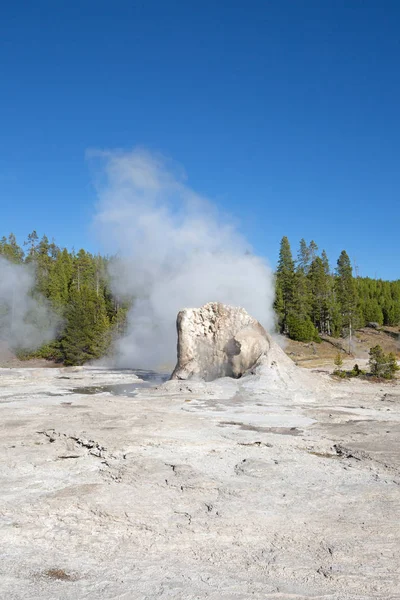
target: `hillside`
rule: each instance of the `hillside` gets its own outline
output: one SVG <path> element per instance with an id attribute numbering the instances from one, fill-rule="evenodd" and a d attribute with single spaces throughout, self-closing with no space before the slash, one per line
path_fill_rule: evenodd
<path id="1" fill-rule="evenodd" d="M 300 342 L 284 338 L 282 345 L 286 353 L 298 364 L 307 368 L 315 368 L 320 366 L 333 367 L 333 361 L 339 349 L 342 350 L 344 355 L 343 357 L 346 363 L 359 359 L 368 359 L 369 348 L 379 344 L 383 349 L 385 353 L 394 352 L 399 360 L 400 358 L 400 332 L 399 327 L 390 327 L 386 326 L 377 330 L 367 327 L 358 329 L 353 337 L 351 349 L 351 353 L 349 353 L 349 340 L 333 338 L 326 336 L 320 343 L 312 342 Z"/>

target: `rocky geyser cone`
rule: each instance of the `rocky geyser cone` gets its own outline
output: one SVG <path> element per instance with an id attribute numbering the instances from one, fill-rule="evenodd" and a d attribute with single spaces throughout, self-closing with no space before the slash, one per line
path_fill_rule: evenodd
<path id="1" fill-rule="evenodd" d="M 252 317 L 242 308 L 225 305 L 221 303 L 211 302 L 197 309 L 184 309 L 178 313 L 177 322 L 178 343 L 177 352 L 178 356 L 177 363 L 171 378 L 183 380 L 195 378 L 208 381 L 227 376 L 235 378 L 241 377 L 248 369 L 252 368 L 269 349 L 271 345 L 270 337 L 257 320 Z"/>

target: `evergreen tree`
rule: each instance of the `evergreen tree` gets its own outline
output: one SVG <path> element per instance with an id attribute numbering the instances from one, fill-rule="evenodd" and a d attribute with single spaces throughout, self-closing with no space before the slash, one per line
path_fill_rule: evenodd
<path id="1" fill-rule="evenodd" d="M 66 249 L 64 249 L 58 253 L 55 259 L 52 263 L 49 275 L 48 288 L 48 296 L 56 310 L 62 314 L 69 300 L 69 291 L 72 279 L 73 266 L 72 261 L 72 257 Z"/>
<path id="2" fill-rule="evenodd" d="M 334 363 L 338 370 L 340 370 L 343 365 L 343 360 L 341 352 L 339 351 L 336 355 L 334 361 Z"/>
<path id="3" fill-rule="evenodd" d="M 46 235 L 44 235 L 36 247 L 35 253 L 31 257 L 31 261 L 35 263 L 36 269 L 36 290 L 48 298 L 48 290 L 49 278 L 53 261 L 49 253 L 50 251 L 50 244 Z"/>
<path id="4" fill-rule="evenodd" d="M 355 283 L 353 278 L 350 260 L 348 254 L 343 249 L 337 262 L 336 290 L 342 318 L 342 327 L 345 331 L 350 333 L 350 335 L 356 324 L 356 315 L 357 299 Z"/>
<path id="5" fill-rule="evenodd" d="M 328 258 L 327 254 L 325 250 L 322 250 L 321 257 L 321 258 L 324 268 L 326 275 L 329 276 L 330 272 L 330 267 Z"/>
<path id="6" fill-rule="evenodd" d="M 281 332 L 283 329 L 283 323 L 285 312 L 285 308 L 283 298 L 283 293 L 279 281 L 275 277 L 275 291 L 274 310 L 277 317 L 278 327 Z"/>
<path id="7" fill-rule="evenodd" d="M 310 266 L 310 251 L 304 239 L 302 239 L 299 246 L 297 265 L 294 280 L 293 309 L 293 314 L 298 321 L 304 321 L 310 318 L 311 311 L 311 300 L 312 302 L 309 278 L 308 280 L 307 276 Z"/>
<path id="8" fill-rule="evenodd" d="M 392 379 L 396 373 L 399 369 L 395 355 L 393 353 L 385 354 L 381 346 L 377 345 L 370 349 L 369 356 L 369 363 L 372 374 L 378 377 L 382 377 L 388 379 Z"/>
<path id="9" fill-rule="evenodd" d="M 7 239 L 4 235 L 0 241 L 0 256 L 2 256 L 11 262 L 16 263 L 20 263 L 23 261 L 24 253 L 23 251 L 17 243 L 15 235 L 12 232 Z"/>
<path id="10" fill-rule="evenodd" d="M 332 294 L 331 278 L 326 271 L 326 266 L 320 257 L 316 257 L 312 263 L 310 268 L 309 275 L 311 294 L 311 318 L 313 323 L 320 333 L 330 335 L 331 331 L 330 299 Z"/>
<path id="11" fill-rule="evenodd" d="M 28 239 L 24 242 L 24 245 L 28 246 L 28 254 L 26 258 L 26 262 L 30 262 L 35 257 L 37 250 L 37 246 L 39 238 L 38 237 L 36 230 L 34 230 L 28 235 Z"/>
<path id="12" fill-rule="evenodd" d="M 327 332 L 330 336 L 337 338 L 342 334 L 342 317 L 340 305 L 337 296 L 334 280 L 332 278 L 330 281 L 330 286 L 331 292 L 329 296 L 328 303 L 329 325 Z"/>
<path id="13" fill-rule="evenodd" d="M 371 299 L 367 299 L 363 307 L 363 314 L 365 323 L 371 322 L 375 322 L 382 325 L 384 320 L 382 308 L 380 307 L 377 298 L 373 298 Z"/>
<path id="14" fill-rule="evenodd" d="M 104 355 L 108 348 L 110 343 L 110 337 L 109 322 L 106 311 L 104 297 L 96 295 L 94 290 L 89 289 L 87 285 L 81 285 L 79 292 L 76 288 L 72 292 L 66 311 L 67 325 L 62 340 L 61 345 L 64 356 L 65 365 L 82 364 L 90 360 L 97 359 Z"/>
<path id="15" fill-rule="evenodd" d="M 311 240 L 309 247 L 309 255 L 311 263 L 313 261 L 314 261 L 317 255 L 318 249 L 318 247 L 314 240 Z"/>
<path id="16" fill-rule="evenodd" d="M 292 312 L 287 318 L 287 322 L 288 334 L 291 339 L 298 341 L 307 342 L 312 341 L 316 341 L 321 342 L 317 331 L 310 318 L 307 316 L 304 318 L 300 318 Z"/>
<path id="17" fill-rule="evenodd" d="M 301 268 L 295 272 L 294 281 L 294 287 L 292 311 L 291 311 L 298 319 L 303 320 L 308 318 L 311 313 L 311 304 L 312 300 L 311 295 L 309 280 L 303 270 Z"/>
<path id="18" fill-rule="evenodd" d="M 303 271 L 306 275 L 309 269 L 310 263 L 310 250 L 304 238 L 303 237 L 300 241 L 299 249 L 297 257 L 297 271 Z"/>
<path id="19" fill-rule="evenodd" d="M 293 311 L 294 296 L 295 290 L 295 268 L 289 241 L 285 235 L 281 241 L 278 266 L 276 279 L 282 304 L 282 316 L 280 326 L 282 333 L 287 333 L 288 329 L 287 318 L 291 311 Z"/>

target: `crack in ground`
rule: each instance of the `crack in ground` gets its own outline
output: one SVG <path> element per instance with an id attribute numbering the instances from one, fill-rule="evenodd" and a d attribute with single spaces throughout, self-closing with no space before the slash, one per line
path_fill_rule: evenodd
<path id="1" fill-rule="evenodd" d="M 79 446 L 85 448 L 89 450 L 88 454 L 89 454 L 98 458 L 107 458 L 107 450 L 104 446 L 97 442 L 93 440 L 87 439 L 83 437 L 58 432 L 53 429 L 48 430 L 38 431 L 36 433 L 40 435 L 44 435 L 48 439 L 51 444 L 63 438 L 66 440 L 71 440 Z M 61 456 L 58 458 L 79 458 L 81 455 L 74 455 L 71 454 L 67 455 Z M 110 458 L 113 455 L 108 455 Z"/>

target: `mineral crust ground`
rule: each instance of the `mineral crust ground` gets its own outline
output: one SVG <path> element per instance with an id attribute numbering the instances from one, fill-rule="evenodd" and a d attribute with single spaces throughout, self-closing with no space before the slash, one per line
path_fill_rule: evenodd
<path id="1" fill-rule="evenodd" d="M 400 597 L 400 385 L 353 381 L 336 383 L 326 374 L 295 371 L 288 380 L 282 372 L 270 380 L 268 373 L 259 373 L 240 380 L 221 379 L 210 383 L 174 381 L 146 388 L 131 372 L 84 368 L 56 369 L 0 369 L 0 597 L 8 600 L 199 599 L 222 600 L 268 599 L 393 600 Z"/>

